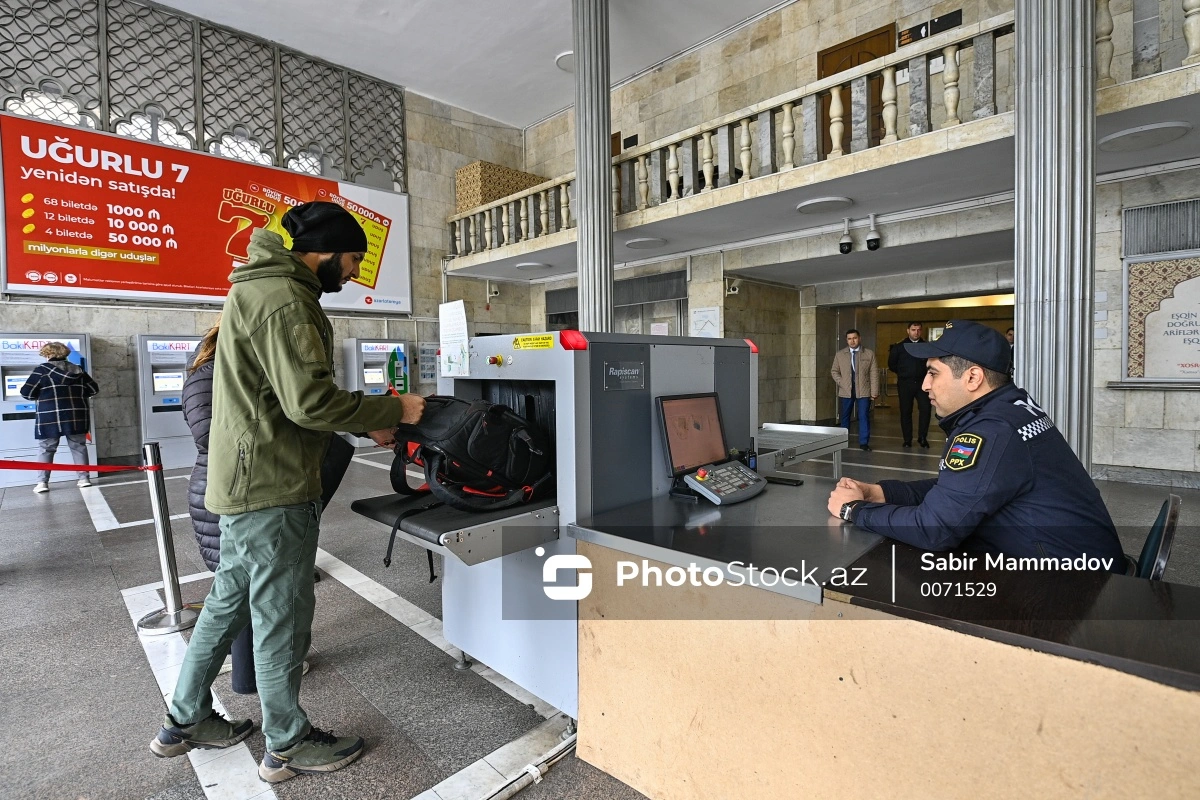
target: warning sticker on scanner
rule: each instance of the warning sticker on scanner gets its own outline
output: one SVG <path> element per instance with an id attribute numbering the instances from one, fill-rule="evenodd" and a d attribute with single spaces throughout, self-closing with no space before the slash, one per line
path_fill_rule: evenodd
<path id="1" fill-rule="evenodd" d="M 552 334 L 543 334 L 539 335 L 530 335 L 514 337 L 512 346 L 514 350 L 527 350 L 550 349 L 554 348 L 554 338 Z"/>

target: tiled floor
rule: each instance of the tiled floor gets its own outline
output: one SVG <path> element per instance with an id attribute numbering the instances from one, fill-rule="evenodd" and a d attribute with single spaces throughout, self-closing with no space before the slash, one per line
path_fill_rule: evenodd
<path id="1" fill-rule="evenodd" d="M 0 491 L 0 768 L 6 798 L 152 798 L 156 800 L 199 800 L 215 787 L 201 785 L 188 759 L 160 761 L 145 749 L 164 710 L 156 680 L 133 628 L 121 591 L 160 579 L 152 524 L 95 530 L 80 492 L 68 483 L 36 496 L 26 486 Z M 450 656 L 327 574 L 319 584 L 310 673 L 305 679 L 301 700 L 316 725 L 366 736 L 370 744 L 361 762 L 333 776 L 298 779 L 275 788 L 281 800 L 417 796 L 541 724 L 543 717 L 476 673 L 453 671 Z M 398 540 L 392 567 L 382 565 L 388 530 L 349 511 L 351 500 L 388 492 L 387 471 L 356 461 L 323 520 L 321 549 L 436 618 L 441 616 L 440 581 L 430 584 L 424 551 Z M 935 427 L 930 451 L 901 449 L 895 417 L 880 409 L 870 452 L 845 451 L 845 473 L 863 479 L 915 479 L 935 474 L 942 436 Z M 637 792 L 571 756 L 520 796 L 531 798 L 641 798 Z M 1167 489 L 1102 482 L 1100 488 L 1130 552 L 1137 552 Z M 1174 490 L 1184 496 L 1183 514 L 1167 578 L 1200 586 L 1200 491 Z M 149 519 L 150 509 L 144 484 L 105 485 L 130 480 L 122 476 L 99 482 L 117 524 Z M 172 525 L 180 575 L 205 572 L 187 519 Z M 213 688 L 231 713 L 261 719 L 256 696 L 234 695 L 227 676 L 221 676 Z M 171 513 L 186 512 L 186 479 L 167 481 Z M 184 601 L 202 601 L 210 580 L 202 579 L 183 584 Z M 820 461 L 801 465 L 805 473 L 830 475 L 833 464 Z M 263 739 L 259 732 L 248 741 L 250 754 L 261 758 Z"/>
<path id="2" fill-rule="evenodd" d="M 164 711 L 155 678 L 133 628 L 121 591 L 161 579 L 152 524 L 96 532 L 80 492 L 68 483 L 36 496 L 25 486 L 0 491 L 0 742 L 0 770 L 5 798 L 149 798 L 156 800 L 199 800 L 207 795 L 188 759 L 158 760 L 146 750 Z M 329 777 L 295 779 L 274 789 L 280 800 L 417 796 L 541 724 L 544 717 L 474 672 L 454 671 L 453 658 L 327 574 L 317 585 L 317 610 L 313 628 L 312 670 L 303 682 L 302 703 L 317 726 L 365 736 L 369 748 L 360 763 Z M 389 492 L 386 471 L 355 462 L 323 521 L 321 548 L 433 616 L 441 617 L 440 581 L 430 584 L 424 550 L 398 541 L 391 569 L 382 565 L 388 530 L 349 511 L 352 499 Z M 571 757 L 558 766 L 567 795 L 536 787 L 526 796 L 546 797 L 633 798 L 641 795 Z M 130 480 L 121 475 L 97 482 L 118 524 L 151 518 L 145 484 L 105 485 Z M 173 522 L 173 538 L 180 575 L 205 572 L 187 519 Z M 257 696 L 235 695 L 226 674 L 213 687 L 231 714 L 261 719 Z M 186 479 L 166 481 L 171 514 L 186 512 Z M 203 578 L 181 586 L 184 602 L 202 600 L 211 581 Z M 261 759 L 263 739 L 258 731 L 248 741 L 250 753 Z"/>

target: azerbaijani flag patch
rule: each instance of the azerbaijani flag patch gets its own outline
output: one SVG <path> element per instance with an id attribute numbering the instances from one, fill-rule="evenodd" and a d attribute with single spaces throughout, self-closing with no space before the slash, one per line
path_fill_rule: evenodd
<path id="1" fill-rule="evenodd" d="M 958 471 L 969 469 L 975 465 L 984 440 L 981 436 L 969 433 L 956 435 L 951 442 L 944 459 L 947 470 Z"/>

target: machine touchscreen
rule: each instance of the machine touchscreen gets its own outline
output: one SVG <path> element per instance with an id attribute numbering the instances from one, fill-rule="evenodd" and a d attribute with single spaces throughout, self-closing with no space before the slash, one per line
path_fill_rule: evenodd
<path id="1" fill-rule="evenodd" d="M 682 478 L 688 488 L 718 505 L 738 502 L 757 495 L 766 486 L 766 481 L 740 462 L 729 457 L 716 393 L 659 397 L 658 403 L 667 459 L 673 478 Z"/>

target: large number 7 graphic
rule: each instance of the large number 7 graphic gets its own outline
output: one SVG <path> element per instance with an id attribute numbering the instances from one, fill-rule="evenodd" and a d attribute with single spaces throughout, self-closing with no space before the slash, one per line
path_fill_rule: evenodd
<path id="1" fill-rule="evenodd" d="M 249 260 L 248 247 L 252 231 L 256 228 L 268 226 L 271 220 L 270 216 L 260 211 L 231 203 L 223 200 L 218 211 L 218 219 L 223 222 L 237 224 L 237 229 L 229 238 L 226 247 L 227 254 L 242 261 Z"/>

